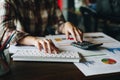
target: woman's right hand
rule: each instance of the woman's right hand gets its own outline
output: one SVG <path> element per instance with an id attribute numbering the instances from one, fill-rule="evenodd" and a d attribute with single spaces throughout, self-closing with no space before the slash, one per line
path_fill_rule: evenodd
<path id="1" fill-rule="evenodd" d="M 51 39 L 44 39 L 36 38 L 35 41 L 34 45 L 41 51 L 43 49 L 45 53 L 58 53 L 59 51 L 59 50 L 54 44 Z"/>
<path id="2" fill-rule="evenodd" d="M 52 41 L 53 40 L 43 38 L 39 38 L 32 36 L 27 36 L 23 38 L 24 39 L 19 40 L 19 44 L 28 45 L 33 45 L 39 49 L 41 51 L 43 49 L 45 53 L 58 53 L 59 51 L 59 50 L 54 44 Z"/>

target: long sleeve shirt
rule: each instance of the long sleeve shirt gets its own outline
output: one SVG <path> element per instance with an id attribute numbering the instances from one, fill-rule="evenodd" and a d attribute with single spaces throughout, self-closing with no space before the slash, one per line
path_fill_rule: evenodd
<path id="1" fill-rule="evenodd" d="M 6 27 L 8 29 L 6 33 L 15 30 L 16 32 L 16 34 L 13 41 L 17 42 L 19 40 L 24 37 L 28 35 L 37 36 L 43 36 L 49 34 L 57 34 L 55 33 L 59 31 L 57 31 L 60 25 L 64 23 L 65 21 L 64 17 L 57 4 L 57 0 L 1 0 L 0 3 L 4 5 L 1 7 L 0 8 L 2 11 L 0 13 L 1 20 L 0 21 L 0 34 L 2 35 Z"/>

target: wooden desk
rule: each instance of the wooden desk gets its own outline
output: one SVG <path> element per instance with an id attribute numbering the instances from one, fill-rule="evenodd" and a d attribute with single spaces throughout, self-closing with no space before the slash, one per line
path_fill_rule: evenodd
<path id="1" fill-rule="evenodd" d="M 35 62 L 13 62 L 12 60 L 11 65 L 11 71 L 7 74 L 3 76 L 0 77 L 0 80 L 120 80 L 120 73 L 110 74 L 102 75 L 92 76 L 88 77 L 84 76 L 82 72 L 78 70 L 76 66 L 72 63 L 51 63 Z"/>

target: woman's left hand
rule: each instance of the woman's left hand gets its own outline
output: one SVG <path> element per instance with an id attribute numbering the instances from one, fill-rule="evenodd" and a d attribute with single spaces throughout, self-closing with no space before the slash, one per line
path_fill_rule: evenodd
<path id="1" fill-rule="evenodd" d="M 62 33 L 64 33 L 65 34 L 67 39 L 70 37 L 71 34 L 72 36 L 73 37 L 75 41 L 79 41 L 82 42 L 83 40 L 83 35 L 82 31 L 79 30 L 81 29 L 79 29 L 72 24 L 73 23 L 67 22 L 65 23 L 64 24 L 64 28 L 63 26 Z"/>

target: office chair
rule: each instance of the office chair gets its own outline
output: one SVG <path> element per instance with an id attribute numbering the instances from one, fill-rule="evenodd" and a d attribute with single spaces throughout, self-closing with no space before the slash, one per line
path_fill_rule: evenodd
<path id="1" fill-rule="evenodd" d="M 81 5 L 80 10 L 80 11 L 83 17 L 83 24 L 85 28 L 85 32 L 88 32 L 97 31 L 97 27 L 96 26 L 98 25 L 94 24 L 92 27 L 92 18 L 97 19 L 96 16 L 96 11 L 93 10 L 87 7 L 82 7 Z M 92 29 L 93 26 L 93 31 Z M 95 22 L 97 22 L 96 20 Z"/>
<path id="2" fill-rule="evenodd" d="M 83 20 L 86 31 L 87 32 L 94 32 L 92 31 L 96 32 L 100 30 L 97 29 L 99 29 L 98 25 L 101 21 L 103 24 L 104 25 L 102 30 L 104 31 L 102 32 L 109 33 L 109 29 L 112 28 L 108 26 L 111 24 L 115 24 L 116 25 L 120 23 L 120 1 L 118 0 L 97 0 L 96 3 L 96 10 L 94 10 L 88 7 L 80 7 L 80 12 L 81 12 L 83 16 Z M 93 30 L 89 30 L 91 29 L 92 26 L 93 28 Z M 92 22 L 93 20 L 93 25 L 91 24 Z M 117 28 L 120 30 L 120 27 Z"/>

